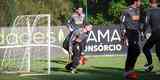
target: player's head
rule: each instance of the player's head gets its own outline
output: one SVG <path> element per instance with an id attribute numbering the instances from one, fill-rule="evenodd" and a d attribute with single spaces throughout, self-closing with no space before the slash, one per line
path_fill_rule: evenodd
<path id="1" fill-rule="evenodd" d="M 83 12 L 83 8 L 79 6 L 76 6 L 74 9 L 75 12 L 79 14 L 82 14 Z"/>
<path id="2" fill-rule="evenodd" d="M 141 1 L 139 0 L 131 0 L 131 4 L 135 5 L 135 7 L 140 7 L 141 3 Z"/>
<path id="3" fill-rule="evenodd" d="M 149 0 L 149 3 L 153 3 L 151 4 L 157 3 L 157 0 Z"/>
<path id="4" fill-rule="evenodd" d="M 84 28 L 87 32 L 90 32 L 92 30 L 93 26 L 90 24 L 86 24 L 85 23 Z"/>
<path id="5" fill-rule="evenodd" d="M 151 8 L 154 8 L 158 6 L 157 1 L 158 0 L 149 0 L 149 4 Z"/>
<path id="6" fill-rule="evenodd" d="M 84 13 L 83 12 L 83 8 L 81 7 L 79 7 L 76 12 L 80 14 Z"/>

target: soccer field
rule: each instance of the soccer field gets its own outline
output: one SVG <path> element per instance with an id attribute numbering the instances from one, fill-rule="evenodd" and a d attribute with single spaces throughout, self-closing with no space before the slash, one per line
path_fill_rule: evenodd
<path id="1" fill-rule="evenodd" d="M 68 59 L 64 58 L 60 58 L 52 61 L 52 66 L 55 66 L 51 69 L 52 71 L 50 75 L 49 75 L 25 76 L 19 76 L 19 74 L 0 74 L 0 80 L 124 80 L 123 77 L 124 66 L 125 60 L 125 56 L 118 56 L 108 57 L 102 56 L 104 57 L 88 57 L 88 59 L 87 64 L 83 65 L 80 65 L 78 68 L 78 73 L 76 74 L 72 74 L 64 69 L 64 65 L 68 62 L 65 61 Z M 135 69 L 140 73 L 140 79 L 138 80 L 160 80 L 160 65 L 156 56 L 154 54 L 153 58 L 154 59 L 153 61 L 154 69 L 153 71 L 149 73 L 145 73 L 143 67 L 146 61 L 145 57 L 142 54 L 140 57 L 139 55 L 138 61 L 137 61 Z"/>

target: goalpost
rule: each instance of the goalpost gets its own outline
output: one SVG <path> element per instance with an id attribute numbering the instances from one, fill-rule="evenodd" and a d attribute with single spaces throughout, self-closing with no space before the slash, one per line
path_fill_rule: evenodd
<path id="1" fill-rule="evenodd" d="M 23 73 L 30 72 L 34 71 L 31 68 L 33 65 L 36 66 L 34 70 L 36 70 L 42 65 L 43 68 L 41 68 L 42 70 L 38 72 L 48 71 L 47 72 L 49 75 L 51 71 L 51 33 L 50 35 L 51 29 L 51 18 L 50 14 L 41 14 L 37 15 L 25 15 L 17 16 L 13 24 L 13 27 L 8 29 L 3 29 L 0 31 L 4 30 L 5 32 L 5 34 L 3 35 L 7 36 L 4 41 L 4 45 L 0 45 L 1 52 L 3 52 L 3 58 L 1 61 L 1 65 L 2 71 L 4 71 L 6 73 L 16 73 L 18 72 Z M 6 30 L 8 31 L 5 31 Z M 43 37 L 45 38 L 42 38 Z M 37 61 L 39 62 L 36 62 Z"/>

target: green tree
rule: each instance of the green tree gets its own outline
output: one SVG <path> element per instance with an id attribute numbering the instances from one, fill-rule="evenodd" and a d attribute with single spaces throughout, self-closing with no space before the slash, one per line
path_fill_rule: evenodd
<path id="1" fill-rule="evenodd" d="M 119 19 L 123 10 L 126 8 L 126 4 L 124 0 L 115 1 L 117 0 L 113 1 L 115 0 L 113 0 L 111 4 L 110 3 L 110 8 L 108 10 L 109 16 L 110 16 L 113 18 L 111 19 L 113 23 L 119 23 Z"/>
<path id="2" fill-rule="evenodd" d="M 1 14 L 0 19 L 0 26 L 8 26 L 12 25 L 12 23 L 16 15 L 15 8 L 15 0 L 1 0 L 0 3 L 0 16 Z"/>
<path id="3" fill-rule="evenodd" d="M 16 5 L 17 9 L 17 15 L 21 15 L 28 14 L 32 15 L 33 14 L 51 14 L 52 24 L 53 25 L 60 25 L 64 24 L 66 20 L 71 13 L 71 7 L 72 5 L 69 0 L 17 0 L 17 7 Z"/>

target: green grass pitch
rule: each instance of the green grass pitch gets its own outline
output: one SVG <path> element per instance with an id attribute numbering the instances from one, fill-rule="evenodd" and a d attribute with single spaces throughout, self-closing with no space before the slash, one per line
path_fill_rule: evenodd
<path id="1" fill-rule="evenodd" d="M 123 77 L 124 65 L 126 56 L 118 56 L 108 57 L 102 56 L 104 57 L 88 57 L 88 59 L 87 64 L 84 65 L 80 65 L 78 68 L 78 73 L 76 74 L 72 74 L 64 69 L 64 64 L 65 66 L 67 58 L 57 58 L 57 59 L 52 61 L 52 65 L 53 67 L 50 69 L 52 70 L 50 75 L 46 75 L 28 76 L 19 76 L 19 74 L 0 74 L 0 80 L 124 80 Z M 146 60 L 143 54 L 142 53 L 139 57 L 135 67 L 135 70 L 140 73 L 140 79 L 138 80 L 160 80 L 160 65 L 158 60 L 156 56 L 157 55 L 153 55 L 153 61 L 154 69 L 152 72 L 148 73 L 144 72 L 143 65 L 145 64 Z"/>

